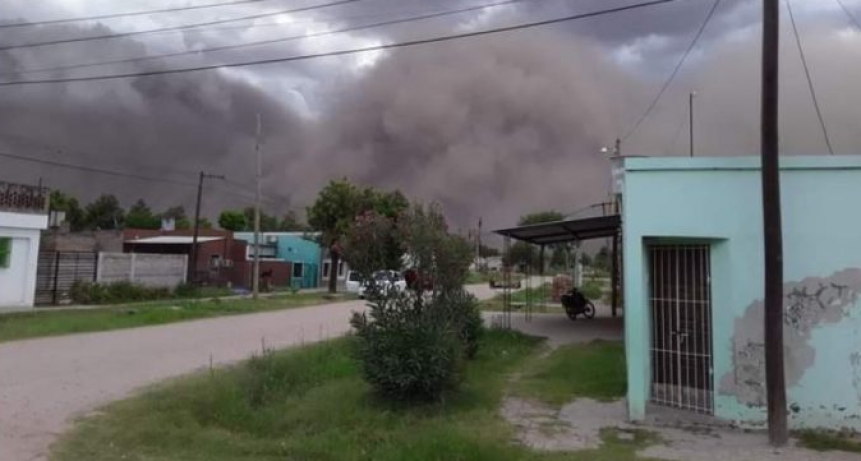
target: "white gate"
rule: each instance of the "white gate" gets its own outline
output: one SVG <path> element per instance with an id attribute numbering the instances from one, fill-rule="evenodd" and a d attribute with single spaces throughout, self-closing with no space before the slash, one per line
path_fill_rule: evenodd
<path id="1" fill-rule="evenodd" d="M 706 245 L 668 245 L 660 244 L 649 246 L 650 282 L 650 305 L 652 325 L 652 374 L 651 397 L 652 402 L 712 415 L 714 405 L 712 341 L 710 247 Z"/>

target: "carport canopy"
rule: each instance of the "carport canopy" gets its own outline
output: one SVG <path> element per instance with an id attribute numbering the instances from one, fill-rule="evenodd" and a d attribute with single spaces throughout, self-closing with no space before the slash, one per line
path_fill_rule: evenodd
<path id="1" fill-rule="evenodd" d="M 494 231 L 500 235 L 539 246 L 594 239 L 613 237 L 619 234 L 621 223 L 620 215 L 603 216 L 527 225 Z"/>

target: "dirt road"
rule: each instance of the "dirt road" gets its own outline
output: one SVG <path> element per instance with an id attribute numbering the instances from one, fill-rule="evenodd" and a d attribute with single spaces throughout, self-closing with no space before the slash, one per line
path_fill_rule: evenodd
<path id="1" fill-rule="evenodd" d="M 245 359 L 262 348 L 280 348 L 323 340 L 344 334 L 349 329 L 348 318 L 352 311 L 363 309 L 364 302 L 356 301 L 279 311 L 185 322 L 170 325 L 19 341 L 0 345 L 0 461 L 46 460 L 51 443 L 78 417 L 105 403 L 122 398 L 143 386 L 214 365 L 221 365 Z M 486 285 L 468 287 L 480 300 L 494 295 Z"/>

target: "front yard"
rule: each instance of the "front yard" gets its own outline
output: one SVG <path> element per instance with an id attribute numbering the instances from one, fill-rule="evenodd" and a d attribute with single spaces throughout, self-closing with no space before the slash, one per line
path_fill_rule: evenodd
<path id="1" fill-rule="evenodd" d="M 188 320 L 294 308 L 333 302 L 328 296 L 322 293 L 285 293 L 264 297 L 257 301 L 246 298 L 179 299 L 79 309 L 52 310 L 45 308 L 37 311 L 0 314 L 0 342 L 48 336 L 52 336 L 75 333 L 92 332 L 165 324 Z"/>
<path id="2" fill-rule="evenodd" d="M 621 461 L 637 459 L 634 452 L 645 445 L 650 437 L 640 434 L 625 440 L 612 431 L 604 431 L 602 448 L 575 452 L 542 452 L 515 443 L 515 429 L 501 416 L 500 408 L 507 395 L 534 396 L 553 388 L 553 399 L 561 401 L 578 396 L 606 398 L 621 392 L 618 361 L 623 359 L 618 345 L 604 343 L 576 348 L 593 351 L 596 365 L 609 357 L 612 365 L 605 373 L 595 374 L 584 367 L 564 371 L 558 364 L 570 357 L 572 348 L 564 348 L 548 356 L 543 341 L 516 333 L 494 330 L 485 336 L 477 359 L 468 363 L 463 387 L 438 403 L 412 406 L 383 401 L 370 393 L 350 352 L 350 337 L 300 349 L 269 353 L 234 367 L 212 370 L 162 385 L 137 397 L 114 404 L 81 422 L 54 447 L 53 461 L 176 460 L 390 460 L 520 460 Z"/>

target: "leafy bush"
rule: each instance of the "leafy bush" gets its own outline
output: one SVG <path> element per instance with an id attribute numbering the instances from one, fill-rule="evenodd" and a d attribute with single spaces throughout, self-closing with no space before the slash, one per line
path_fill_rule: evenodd
<path id="1" fill-rule="evenodd" d="M 601 283 L 596 281 L 586 281 L 580 288 L 582 292 L 588 299 L 593 300 L 600 300 L 602 297 L 603 291 Z"/>
<path id="2" fill-rule="evenodd" d="M 434 301 L 432 308 L 441 311 L 442 316 L 451 324 L 462 343 L 465 356 L 470 359 L 474 358 L 478 351 L 479 342 L 484 330 L 478 301 L 474 296 L 462 289 L 441 293 Z"/>
<path id="3" fill-rule="evenodd" d="M 201 291 L 200 287 L 191 284 L 185 283 L 180 283 L 174 290 L 174 296 L 182 298 L 195 298 L 201 296 Z"/>
<path id="4" fill-rule="evenodd" d="M 76 281 L 71 288 L 70 295 L 73 302 L 80 304 L 107 304 L 153 300 L 169 298 L 174 295 L 169 288 L 149 287 L 124 281 L 107 284 L 94 282 Z"/>
<path id="5" fill-rule="evenodd" d="M 410 292 L 379 297 L 369 304 L 369 313 L 354 313 L 351 323 L 357 332 L 356 350 L 365 379 L 381 394 L 398 400 L 419 401 L 437 400 L 445 391 L 458 383 L 464 355 L 463 346 L 456 330 L 446 318 L 443 310 L 434 308 L 420 295 Z"/>

